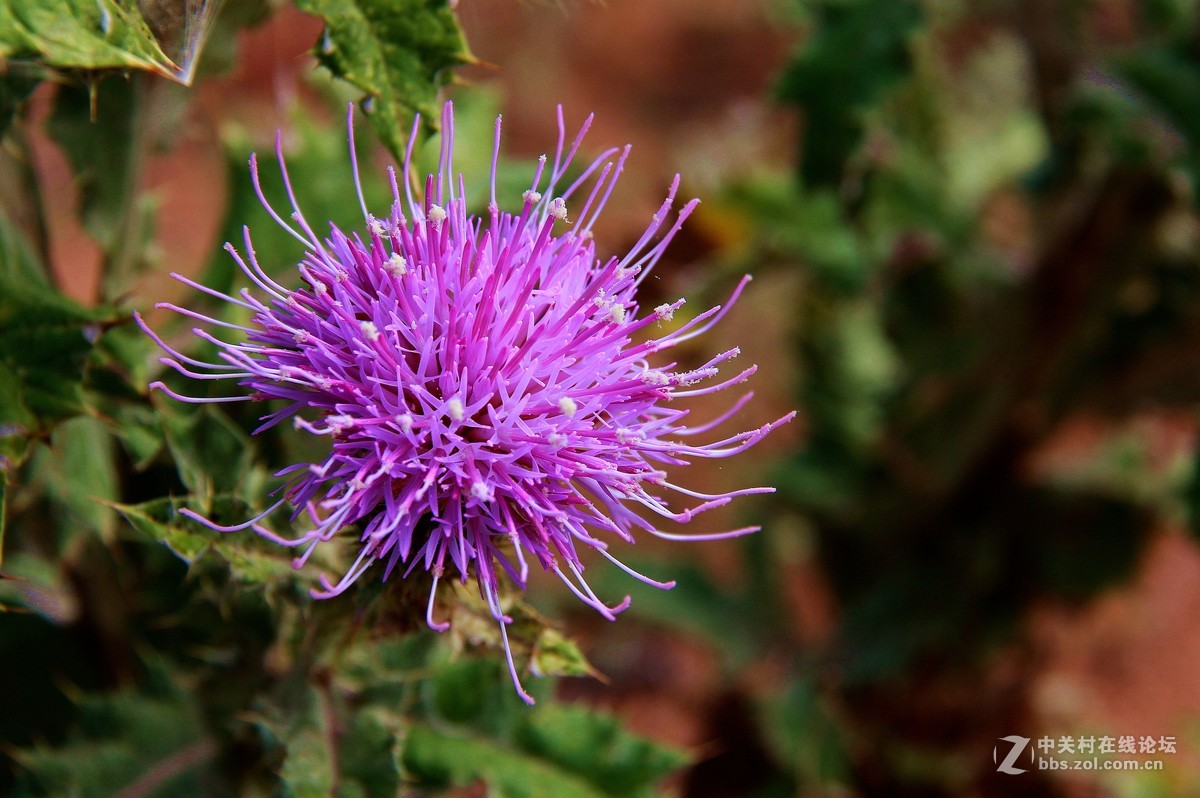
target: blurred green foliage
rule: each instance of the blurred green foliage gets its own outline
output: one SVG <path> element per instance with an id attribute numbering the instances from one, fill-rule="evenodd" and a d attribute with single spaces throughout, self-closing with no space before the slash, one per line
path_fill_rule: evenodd
<path id="1" fill-rule="evenodd" d="M 758 649 L 791 662 L 791 676 L 758 713 L 762 743 L 776 772 L 758 777 L 764 795 L 841 787 L 865 795 L 1011 794 L 990 758 L 996 738 L 1035 728 L 1030 694 L 986 686 L 997 651 L 1019 649 L 1023 623 L 1034 603 L 1084 601 L 1131 575 L 1149 538 L 1196 513 L 1192 454 L 1153 464 L 1146 438 L 1129 430 L 1133 419 L 1172 413 L 1193 414 L 1200 396 L 1200 262 L 1198 258 L 1196 81 L 1200 80 L 1195 3 L 1078 3 L 816 0 L 795 3 L 802 38 L 777 87 L 779 102 L 796 108 L 802 120 L 796 178 L 762 178 L 729 187 L 725 208 L 757 221 L 757 248 L 745 258 L 762 270 L 800 270 L 794 302 L 800 402 L 808 421 L 805 444 L 777 473 L 776 528 L 799 516 L 838 609 L 833 636 L 818 646 L 801 642 L 786 612 L 759 638 Z M 748 540 L 755 585 L 788 579 L 786 543 Z M 1104 448 L 1076 445 L 1064 466 L 1046 455 L 1071 445 L 1070 426 L 1083 420 L 1104 429 Z M 1026 773 L 1022 794 L 1058 794 L 1055 782 Z M 789 701 L 804 724 L 784 732 L 778 710 Z M 977 684 L 975 700 L 951 702 L 965 684 Z"/>

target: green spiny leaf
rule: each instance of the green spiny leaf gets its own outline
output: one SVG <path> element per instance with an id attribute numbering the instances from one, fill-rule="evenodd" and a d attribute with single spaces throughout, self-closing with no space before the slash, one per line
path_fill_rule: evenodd
<path id="1" fill-rule="evenodd" d="M 192 499 L 167 497 L 136 505 L 112 504 L 134 528 L 151 539 L 165 544 L 190 565 L 211 554 L 215 554 L 227 563 L 234 577 L 245 583 L 258 584 L 280 582 L 297 578 L 297 573 L 292 568 L 290 550 L 268 542 L 250 530 L 232 533 L 217 532 L 179 513 L 184 507 L 197 506 Z M 240 522 L 254 514 L 241 500 L 219 495 L 213 499 L 206 516 L 218 523 Z"/>
<path id="2" fill-rule="evenodd" d="M 410 729 L 404 740 L 403 763 L 411 781 L 421 788 L 465 787 L 479 780 L 485 781 L 493 794 L 513 798 L 558 798 L 563 795 L 578 798 L 604 798 L 606 793 L 575 774 L 538 758 L 526 755 L 506 745 L 502 741 L 465 733 L 456 734 L 419 723 Z"/>
<path id="3" fill-rule="evenodd" d="M 655 783 L 687 763 L 687 757 L 680 753 L 627 733 L 615 717 L 581 708 L 549 704 L 523 717 L 515 737 L 522 750 L 581 776 L 604 793 L 613 796 L 630 796 L 653 795 Z"/>
<path id="4" fill-rule="evenodd" d="M 119 69 L 145 70 L 171 77 L 175 77 L 176 67 L 163 52 L 140 12 L 136 0 L 6 0 L 0 7 L 0 58 L 10 60 L 32 60 L 59 70 Z"/>
<path id="5" fill-rule="evenodd" d="M 449 83 L 452 67 L 471 62 L 471 57 L 456 19 L 446 0 L 297 0 L 298 8 L 323 18 L 326 28 L 316 48 L 317 59 L 336 76 L 364 90 L 368 96 L 368 116 L 382 140 L 397 159 L 402 157 L 413 114 L 420 113 L 429 122 L 437 119 L 436 97 L 439 89 Z"/>
<path id="6" fill-rule="evenodd" d="M 536 674 L 550 676 L 589 676 L 597 679 L 600 675 L 593 667 L 576 644 L 554 628 L 548 626 L 543 628 L 534 645 L 529 668 Z"/>

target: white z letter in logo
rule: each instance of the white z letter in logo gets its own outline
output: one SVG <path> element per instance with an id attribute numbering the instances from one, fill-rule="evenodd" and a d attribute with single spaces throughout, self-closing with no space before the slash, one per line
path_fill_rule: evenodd
<path id="1" fill-rule="evenodd" d="M 998 764 L 997 771 L 1005 774 L 1016 775 L 1026 772 L 1025 769 L 1014 766 L 1019 756 L 1031 739 L 1014 735 L 999 738 L 1005 742 L 1011 743 L 1011 748 L 1004 760 Z M 993 747 L 993 761 L 996 762 L 997 756 L 997 748 Z"/>

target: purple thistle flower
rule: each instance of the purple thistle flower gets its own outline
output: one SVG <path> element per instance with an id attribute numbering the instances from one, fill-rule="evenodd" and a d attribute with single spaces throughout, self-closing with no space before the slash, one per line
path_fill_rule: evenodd
<path id="1" fill-rule="evenodd" d="M 290 479 L 280 500 L 246 523 L 222 527 L 185 508 L 182 513 L 222 533 L 251 529 L 273 542 L 302 550 L 293 565 L 299 569 L 319 545 L 351 527 L 361 544 L 356 561 L 335 584 L 322 575 L 316 599 L 336 596 L 377 563 L 385 580 L 403 563 L 405 575 L 423 567 L 434 576 L 425 618 L 434 630 L 449 627 L 433 619 L 437 586 L 449 566 L 465 582 L 473 577 L 501 631 L 510 675 L 521 698 L 532 703 L 517 676 L 499 597 L 500 571 L 524 590 L 531 558 L 608 620 L 630 604 L 605 605 L 587 583 L 578 550 L 581 543 L 640 581 L 663 589 L 673 587 L 638 573 L 610 554 L 605 536 L 633 544 L 635 529 L 669 540 L 710 540 L 749 534 L 759 527 L 687 536 L 659 530 L 645 515 L 682 523 L 737 496 L 774 491 L 760 486 L 710 496 L 671 483 L 662 467 L 739 454 L 795 415 L 703 445 L 687 442 L 730 419 L 752 396 L 748 392 L 710 423 L 689 427 L 674 400 L 714 393 L 749 378 L 755 366 L 715 383 L 719 365 L 739 354 L 734 348 L 687 372 L 649 363 L 648 358 L 705 333 L 723 317 L 750 278 L 742 279 L 726 307 L 716 306 L 655 339 L 637 333 L 672 318 L 684 299 L 640 315 L 634 294 L 699 201 L 685 203 L 668 226 L 680 177 L 637 244 L 625 256 L 598 259 L 591 231 L 625 165 L 630 147 L 609 149 L 564 187 L 567 171 L 592 121 L 589 116 L 567 151 L 561 107 L 558 144 L 551 165 L 543 155 L 517 213 L 500 211 L 495 187 L 501 124 L 496 121 L 488 215 L 467 215 L 462 176 L 453 174 L 453 106 L 445 104 L 439 173 L 427 177 L 421 199 L 388 168 L 394 200 L 387 216 L 372 216 L 363 200 L 350 113 L 347 120 L 357 196 L 367 228 L 349 236 L 334 225 L 322 240 L 297 207 L 277 136 L 276 153 L 294 214 L 283 219 L 263 197 L 254 156 L 249 163 L 255 189 L 273 219 L 308 248 L 298 270 L 304 284 L 292 290 L 269 278 L 256 259 L 247 228 L 244 257 L 229 243 L 226 248 L 256 288 L 231 297 L 174 274 L 180 282 L 249 311 L 249 327 L 221 321 L 169 303 L 157 305 L 229 331 L 232 342 L 195 328 L 195 335 L 219 348 L 221 363 L 200 362 L 171 348 L 138 318 L 139 323 L 167 354 L 160 362 L 195 380 L 235 380 L 248 394 L 217 398 L 182 397 L 159 381 L 150 386 L 184 402 L 284 401 L 284 406 L 264 416 L 257 433 L 291 417 L 296 428 L 331 439 L 330 453 L 322 463 L 297 463 L 277 473 Z M 260 522 L 286 502 L 312 526 L 292 540 L 273 533 Z M 410 176 L 417 123 L 413 123 L 402 174 Z M 663 492 L 683 495 L 693 506 L 675 510 Z"/>

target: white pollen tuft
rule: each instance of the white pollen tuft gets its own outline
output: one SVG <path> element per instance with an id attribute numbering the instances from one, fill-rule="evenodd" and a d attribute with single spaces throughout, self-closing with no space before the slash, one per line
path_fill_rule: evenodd
<path id="1" fill-rule="evenodd" d="M 578 407 L 576 402 L 569 396 L 565 396 L 559 399 L 558 405 L 562 413 L 566 415 L 569 418 L 573 418 L 577 411 Z"/>
<path id="2" fill-rule="evenodd" d="M 617 324 L 624 324 L 626 317 L 626 310 L 624 306 L 618 303 L 614 303 L 608 307 L 608 313 L 612 321 Z"/>
<path id="3" fill-rule="evenodd" d="M 335 273 L 335 279 L 339 282 L 346 282 L 349 278 L 348 272 L 339 268 Z"/>
<path id="4" fill-rule="evenodd" d="M 441 206 L 434 204 L 429 209 L 427 219 L 434 225 L 435 229 L 441 225 L 447 218 L 447 212 Z"/>
<path id="5" fill-rule="evenodd" d="M 642 380 L 646 383 L 653 386 L 664 386 L 670 384 L 671 380 L 670 375 L 659 370 L 645 369 L 641 375 Z"/>
<path id="6" fill-rule="evenodd" d="M 398 253 L 393 253 L 384 265 L 385 270 L 395 277 L 400 277 L 407 274 L 407 262 L 405 258 Z"/>
<path id="7" fill-rule="evenodd" d="M 655 313 L 660 321 L 664 320 L 669 321 L 673 319 L 675 309 L 671 304 L 665 303 L 655 308 Z"/>
<path id="8" fill-rule="evenodd" d="M 387 230 L 382 221 L 375 217 L 371 217 L 368 225 L 371 232 L 375 235 L 382 238 L 387 234 Z"/>
<path id="9" fill-rule="evenodd" d="M 492 491 L 483 481 L 477 481 L 471 485 L 470 492 L 472 496 L 481 502 L 489 502 L 492 498 Z"/>
<path id="10" fill-rule="evenodd" d="M 308 342 L 310 338 L 309 333 L 304 330 L 297 330 L 293 335 L 294 343 L 301 344 Z"/>
<path id="11" fill-rule="evenodd" d="M 319 295 L 325 294 L 327 292 L 327 288 L 325 284 L 321 282 L 316 282 L 313 287 L 314 294 Z"/>
<path id="12" fill-rule="evenodd" d="M 626 444 L 640 441 L 644 438 L 642 434 L 623 426 L 616 431 L 616 438 L 619 443 Z"/>
<path id="13" fill-rule="evenodd" d="M 561 196 L 550 201 L 548 208 L 548 212 L 551 217 L 560 220 L 566 220 L 568 212 L 565 200 Z"/>
<path id="14" fill-rule="evenodd" d="M 559 433 L 552 433 L 547 437 L 547 441 L 554 449 L 559 449 L 565 446 L 567 442 L 567 437 Z"/>
<path id="15" fill-rule="evenodd" d="M 464 418 L 465 410 L 463 403 L 460 398 L 454 397 L 449 400 L 447 404 L 447 412 L 451 419 L 455 421 L 460 421 Z"/>
<path id="16" fill-rule="evenodd" d="M 336 415 L 328 417 L 327 422 L 328 426 L 335 434 L 340 433 L 354 426 L 354 418 L 347 415 Z"/>
<path id="17" fill-rule="evenodd" d="M 522 196 L 524 200 L 535 205 L 541 201 L 542 197 L 541 193 L 531 189 L 523 192 Z"/>
<path id="18" fill-rule="evenodd" d="M 364 321 L 360 323 L 360 327 L 365 337 L 370 341 L 374 342 L 381 336 L 375 324 L 370 321 Z"/>
<path id="19" fill-rule="evenodd" d="M 414 420 L 410 413 L 398 414 L 395 419 L 401 431 L 405 434 L 409 434 L 413 428 Z"/>

